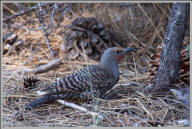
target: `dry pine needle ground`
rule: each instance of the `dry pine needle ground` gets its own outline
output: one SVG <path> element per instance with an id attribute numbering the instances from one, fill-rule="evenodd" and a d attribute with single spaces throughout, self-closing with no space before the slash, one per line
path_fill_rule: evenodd
<path id="1" fill-rule="evenodd" d="M 141 48 L 141 51 L 135 54 L 130 55 L 123 60 L 119 66 L 121 75 L 116 89 L 120 98 L 109 100 L 101 100 L 99 99 L 91 103 L 75 100 L 66 100 L 75 103 L 88 109 L 99 113 L 102 117 L 102 118 L 89 115 L 77 110 L 56 103 L 47 104 L 28 112 L 21 113 L 26 104 L 35 98 L 37 98 L 36 91 L 48 86 L 57 78 L 59 78 L 71 73 L 85 66 L 97 63 L 99 61 L 89 60 L 87 61 L 82 55 L 82 58 L 73 60 L 63 58 L 61 64 L 55 68 L 43 73 L 32 75 L 39 80 L 30 90 L 23 87 L 23 78 L 25 75 L 23 71 L 25 69 L 33 68 L 50 62 L 52 57 L 45 41 L 45 38 L 40 28 L 39 22 L 35 14 L 38 13 L 39 10 L 33 12 L 33 14 L 20 16 L 15 19 L 11 25 L 11 31 L 13 31 L 23 43 L 18 49 L 13 49 L 9 52 L 3 55 L 2 70 L 2 118 L 4 127 L 21 127 L 25 126 L 56 127 L 96 126 L 109 127 L 135 127 L 142 126 L 151 127 L 184 126 L 181 124 L 176 123 L 176 120 L 184 119 L 186 114 L 185 109 L 186 107 L 172 95 L 160 96 L 153 97 L 144 95 L 142 91 L 146 84 L 147 83 L 148 73 L 146 72 L 147 66 L 146 60 L 150 60 L 150 55 L 158 50 L 154 49 L 162 42 L 164 32 L 171 6 L 168 4 L 133 4 L 129 5 L 107 4 L 72 4 L 72 10 L 63 16 L 60 23 L 60 27 L 57 28 L 53 27 L 53 33 L 49 36 L 51 45 L 53 49 L 56 53 L 56 57 L 64 56 L 61 48 L 64 39 L 63 35 L 67 29 L 66 25 L 69 25 L 76 18 L 80 16 L 87 17 L 96 17 L 116 36 L 114 40 L 114 45 L 122 47 L 129 46 L 129 47 L 133 46 Z M 50 17 L 46 17 L 45 20 L 50 21 Z M 151 13 L 150 9 L 154 9 Z M 130 12 L 126 14 L 122 12 Z M 129 25 L 129 29 L 125 27 Z M 6 28 L 4 32 L 8 31 Z M 65 6 L 64 3 L 61 7 Z"/>

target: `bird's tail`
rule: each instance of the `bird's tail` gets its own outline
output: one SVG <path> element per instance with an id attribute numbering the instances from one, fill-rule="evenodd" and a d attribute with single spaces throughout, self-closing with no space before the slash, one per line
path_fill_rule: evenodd
<path id="1" fill-rule="evenodd" d="M 38 99 L 34 100 L 29 104 L 26 106 L 27 111 L 28 110 L 36 107 L 42 104 L 44 104 L 48 103 L 57 99 L 62 99 L 73 98 L 77 98 L 86 100 L 90 100 L 89 101 L 93 99 L 91 98 L 93 97 L 89 96 L 83 94 L 72 92 L 67 92 L 63 93 L 55 93 L 47 94 Z"/>
<path id="2" fill-rule="evenodd" d="M 26 106 L 26 109 L 31 109 L 36 107 L 42 104 L 45 104 L 50 102 L 51 101 L 52 101 L 49 96 L 46 95 L 38 99 L 33 100 L 33 101 Z"/>

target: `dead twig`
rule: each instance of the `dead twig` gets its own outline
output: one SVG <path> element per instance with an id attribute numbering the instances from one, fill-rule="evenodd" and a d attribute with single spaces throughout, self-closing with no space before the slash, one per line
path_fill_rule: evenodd
<path id="1" fill-rule="evenodd" d="M 44 15 L 43 17 L 44 14 L 42 10 L 42 7 L 40 3 L 38 3 L 38 4 L 40 11 L 40 16 L 39 21 L 41 24 L 41 28 L 45 37 L 46 42 L 48 46 L 48 48 L 50 52 L 53 59 L 54 59 L 55 55 L 53 50 L 50 44 L 50 41 L 48 37 L 48 36 L 51 34 L 47 32 L 45 28 L 44 21 Z M 50 32 L 52 32 L 52 27 L 51 30 Z M 54 12 L 53 13 L 54 15 Z"/>
<path id="2" fill-rule="evenodd" d="M 33 11 L 39 8 L 39 7 L 37 4 L 36 6 L 26 9 L 23 10 L 13 15 L 3 19 L 3 22 L 8 22 L 12 19 L 17 18 L 15 17 L 21 16 L 25 14 Z M 47 4 L 43 4 L 40 6 L 44 7 L 45 6 L 53 4 L 51 3 Z"/>
<path id="3" fill-rule="evenodd" d="M 75 109 L 79 110 L 91 115 L 95 116 L 100 115 L 98 113 L 89 111 L 89 110 L 81 106 L 77 105 L 76 104 L 67 102 L 61 99 L 59 99 L 55 100 L 59 103 L 72 108 Z"/>
<path id="4" fill-rule="evenodd" d="M 31 94 L 29 95 L 12 95 L 2 96 L 2 98 L 33 98 L 33 99 L 39 96 L 35 94 Z"/>
<path id="5" fill-rule="evenodd" d="M 152 114 L 144 105 L 138 98 L 135 98 L 135 99 L 139 104 L 143 110 L 147 113 L 150 118 L 154 121 L 153 115 Z"/>
<path id="6" fill-rule="evenodd" d="M 33 58 L 38 49 L 36 47 L 36 49 L 32 51 L 31 55 L 27 58 L 23 65 L 25 65 L 29 63 Z"/>
<path id="7" fill-rule="evenodd" d="M 15 14 L 17 13 L 4 4 L 3 7 L 5 9 L 9 11 L 10 13 Z"/>
<path id="8" fill-rule="evenodd" d="M 39 73 L 44 72 L 54 67 L 59 65 L 60 63 L 61 65 L 62 58 L 58 58 L 60 59 L 53 60 L 49 63 L 48 64 L 42 65 L 38 67 L 31 69 L 25 69 L 24 72 L 27 73 L 31 73 L 31 72 L 35 73 Z"/>
<path id="9" fill-rule="evenodd" d="M 58 6 L 55 2 L 51 15 L 51 20 L 50 27 L 50 31 L 46 33 L 49 35 L 52 33 L 53 27 L 53 18 L 55 10 L 59 7 Z"/>

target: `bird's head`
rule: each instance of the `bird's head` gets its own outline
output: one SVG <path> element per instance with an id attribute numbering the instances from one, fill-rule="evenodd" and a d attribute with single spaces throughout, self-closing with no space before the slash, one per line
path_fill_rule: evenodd
<path id="1" fill-rule="evenodd" d="M 101 62 L 105 62 L 106 61 L 110 63 L 110 62 L 113 63 L 111 62 L 119 63 L 122 58 L 123 57 L 130 52 L 132 52 L 138 50 L 138 48 L 128 48 L 124 49 L 116 47 L 111 47 L 113 48 L 109 48 L 106 50 L 105 51 L 101 58 Z"/>

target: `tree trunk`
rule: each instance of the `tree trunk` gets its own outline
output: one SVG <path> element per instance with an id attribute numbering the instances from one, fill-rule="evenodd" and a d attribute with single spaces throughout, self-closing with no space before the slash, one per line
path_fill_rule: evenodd
<path id="1" fill-rule="evenodd" d="M 169 90 L 170 85 L 171 85 L 175 84 L 178 78 L 179 74 L 178 74 L 180 67 L 180 51 L 182 47 L 182 43 L 184 38 L 184 33 L 185 33 L 187 17 L 188 15 L 190 6 L 189 3 L 176 3 L 174 4 L 173 4 L 170 18 L 169 22 L 167 26 L 167 30 L 164 39 L 163 47 L 160 60 L 160 64 L 156 78 L 154 81 L 155 91 L 163 90 L 167 89 Z"/>

